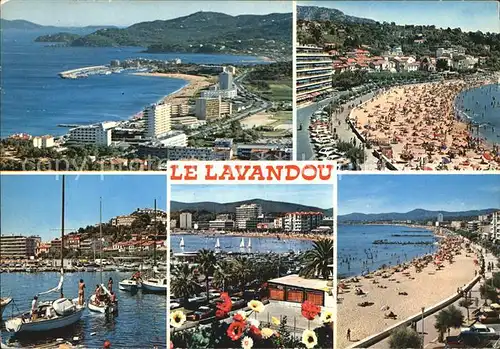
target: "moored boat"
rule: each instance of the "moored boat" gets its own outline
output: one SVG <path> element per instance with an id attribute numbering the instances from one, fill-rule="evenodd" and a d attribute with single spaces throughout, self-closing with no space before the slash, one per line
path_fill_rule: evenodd
<path id="1" fill-rule="evenodd" d="M 4 309 L 12 302 L 12 298 L 10 297 L 6 297 L 4 298 L 0 298 L 0 317 L 1 319 Z"/>
<path id="2" fill-rule="evenodd" d="M 138 280 L 128 279 L 124 279 L 119 282 L 119 289 L 125 291 L 127 291 L 133 293 L 137 292 L 138 290 L 141 286 L 140 282 Z"/>

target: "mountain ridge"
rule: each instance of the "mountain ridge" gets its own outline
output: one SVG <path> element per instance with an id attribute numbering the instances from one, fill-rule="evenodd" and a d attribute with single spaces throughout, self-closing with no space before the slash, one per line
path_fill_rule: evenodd
<path id="1" fill-rule="evenodd" d="M 395 220 L 399 221 L 408 220 L 416 221 L 421 220 L 436 219 L 439 213 L 443 214 L 443 219 L 466 217 L 470 217 L 488 214 L 500 210 L 496 208 L 489 208 L 485 209 L 479 210 L 455 211 L 442 211 L 444 210 L 435 211 L 420 209 L 416 209 L 402 213 L 398 212 L 378 213 L 367 214 L 356 212 L 338 216 L 338 222 L 357 222 L 390 221 Z"/>
<path id="2" fill-rule="evenodd" d="M 370 19 L 358 17 L 347 15 L 341 11 L 337 9 L 315 6 L 297 6 L 297 19 L 305 20 L 310 21 L 332 21 L 348 23 L 376 23 L 377 21 Z"/>
<path id="3" fill-rule="evenodd" d="M 242 201 L 223 203 L 219 203 L 207 201 L 200 202 L 188 203 L 177 201 L 170 201 L 170 211 L 197 211 L 195 210 L 219 213 L 235 212 L 235 208 L 240 205 L 253 203 L 261 205 L 263 213 L 297 212 L 295 211 L 318 211 L 323 213 L 327 216 L 333 216 L 333 208 L 325 209 L 313 206 L 299 204 L 286 202 L 258 199 L 251 199 Z"/>

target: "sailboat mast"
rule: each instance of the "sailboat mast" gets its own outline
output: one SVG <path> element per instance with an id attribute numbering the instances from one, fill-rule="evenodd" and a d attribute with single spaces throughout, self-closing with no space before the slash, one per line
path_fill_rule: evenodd
<path id="1" fill-rule="evenodd" d="M 103 283 L 102 274 L 102 197 L 100 197 L 100 206 L 99 223 L 99 227 L 100 235 L 99 239 L 100 253 L 100 260 L 99 264 L 100 270 L 100 281 L 101 285 Z"/>
<path id="2" fill-rule="evenodd" d="M 64 252 L 63 254 L 64 246 L 64 241 L 65 219 L 65 175 L 62 175 L 62 208 L 61 213 L 62 211 L 61 220 L 61 271 L 64 275 Z M 60 293 L 62 299 L 63 297 L 63 287 L 61 285 Z"/>
<path id="3" fill-rule="evenodd" d="M 153 266 L 156 266 L 156 246 L 157 234 L 156 209 L 156 198 L 154 201 L 154 230 L 155 236 L 154 236 L 153 255 Z"/>

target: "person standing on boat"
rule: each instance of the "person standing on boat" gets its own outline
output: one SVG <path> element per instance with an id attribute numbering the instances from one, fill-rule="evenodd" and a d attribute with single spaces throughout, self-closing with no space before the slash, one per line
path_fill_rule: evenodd
<path id="1" fill-rule="evenodd" d="M 81 307 L 84 303 L 84 294 L 85 284 L 83 280 L 84 279 L 80 279 L 78 287 L 79 304 Z"/>
<path id="2" fill-rule="evenodd" d="M 111 276 L 108 281 L 108 289 L 111 293 L 113 285 L 113 280 Z"/>
<path id="3" fill-rule="evenodd" d="M 35 295 L 33 301 L 32 300 L 31 313 L 31 319 L 32 321 L 36 320 L 36 319 L 38 315 L 37 311 L 38 307 L 38 296 Z"/>

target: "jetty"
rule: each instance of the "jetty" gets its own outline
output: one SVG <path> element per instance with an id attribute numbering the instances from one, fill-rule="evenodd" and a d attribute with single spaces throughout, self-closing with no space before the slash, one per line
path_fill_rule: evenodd
<path id="1" fill-rule="evenodd" d="M 79 78 L 86 77 L 90 74 L 96 74 L 108 69 L 110 69 L 106 66 L 102 65 L 100 66 L 96 66 L 84 67 L 76 69 L 69 70 L 61 72 L 58 74 L 61 78 L 68 79 L 75 79 Z"/>

